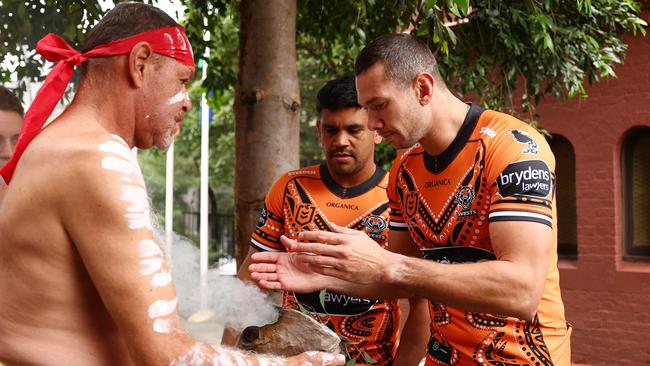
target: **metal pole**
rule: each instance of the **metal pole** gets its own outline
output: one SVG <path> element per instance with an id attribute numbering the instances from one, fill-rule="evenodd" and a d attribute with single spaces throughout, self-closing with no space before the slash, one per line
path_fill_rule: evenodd
<path id="1" fill-rule="evenodd" d="M 166 178 L 165 201 L 165 250 L 167 255 L 170 268 L 172 265 L 172 252 L 173 230 L 173 204 L 174 196 L 173 198 L 174 178 L 174 143 L 172 142 L 166 154 Z"/>
<path id="2" fill-rule="evenodd" d="M 209 136 L 209 112 L 206 95 L 204 93 L 201 98 L 201 135 L 200 192 L 200 281 L 201 309 L 207 308 L 207 283 L 208 261 L 209 204 L 208 195 L 208 164 L 209 152 L 208 148 Z M 207 72 L 207 64 L 205 60 L 202 60 L 202 80 L 205 80 Z M 206 49 L 206 55 L 209 50 Z"/>

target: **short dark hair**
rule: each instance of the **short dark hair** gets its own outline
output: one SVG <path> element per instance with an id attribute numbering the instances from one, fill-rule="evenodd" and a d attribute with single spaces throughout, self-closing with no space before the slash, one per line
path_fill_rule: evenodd
<path id="1" fill-rule="evenodd" d="M 129 3 L 119 3 L 114 8 L 107 12 L 99 22 L 94 26 L 85 39 L 82 51 L 84 53 L 98 46 L 115 40 L 127 38 L 140 33 L 160 28 L 179 25 L 178 23 L 163 11 L 151 5 L 140 3 L 131 2 Z"/>
<path id="2" fill-rule="evenodd" d="M 18 113 L 23 117 L 24 111 L 20 99 L 12 92 L 4 86 L 0 85 L 0 110 L 9 110 L 14 111 Z"/>
<path id="3" fill-rule="evenodd" d="M 355 65 L 355 73 L 357 76 L 366 71 L 379 62 L 383 62 L 387 79 L 391 80 L 403 85 L 409 85 L 419 72 L 429 72 L 438 82 L 444 83 L 439 73 L 436 60 L 429 48 L 414 36 L 406 33 L 396 33 L 383 35 L 373 40 L 361 51 L 356 60 Z"/>
<path id="4" fill-rule="evenodd" d="M 354 75 L 346 75 L 334 79 L 327 82 L 324 87 L 319 90 L 317 97 L 317 112 L 320 114 L 323 109 L 328 109 L 333 111 L 348 108 L 361 108 L 358 102 Z"/>

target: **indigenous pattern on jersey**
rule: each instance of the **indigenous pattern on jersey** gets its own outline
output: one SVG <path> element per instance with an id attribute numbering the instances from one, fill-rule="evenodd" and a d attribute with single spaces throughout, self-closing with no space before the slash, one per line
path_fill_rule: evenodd
<path id="1" fill-rule="evenodd" d="M 330 223 L 363 231 L 383 247 L 387 246 L 388 224 L 388 200 L 386 194 L 388 175 L 379 168 L 369 180 L 355 187 L 345 188 L 337 184 L 330 176 L 327 166 L 323 164 L 289 172 L 277 180 L 267 194 L 264 207 L 250 244 L 259 251 L 285 251 L 280 239 L 281 234 L 296 239 L 299 232 L 321 230 L 330 231 Z M 331 321 L 336 332 L 354 342 L 348 349 L 352 356 L 357 358 L 357 364 L 366 363 L 359 350 L 366 352 L 381 365 L 391 365 L 397 346 L 396 338 L 399 326 L 399 310 L 396 301 L 378 301 L 352 297 L 326 290 L 322 295 L 318 292 L 303 294 L 285 292 L 283 302 L 284 307 L 295 307 L 299 304 L 310 311 L 324 323 Z"/>
<path id="2" fill-rule="evenodd" d="M 490 240 L 488 226 L 491 221 L 528 221 L 550 226 L 555 232 L 555 160 L 545 139 L 528 125 L 511 116 L 472 105 L 456 138 L 442 154 L 433 157 L 417 145 L 403 152 L 397 159 L 391 170 L 388 191 L 390 202 L 390 230 L 408 230 L 425 259 L 448 264 L 492 260 L 496 259 Z M 547 278 L 544 293 L 534 320 L 526 321 L 500 315 L 468 312 L 439 304 L 430 303 L 432 337 L 428 346 L 427 365 L 569 365 L 569 330 L 564 318 L 564 310 L 560 295 L 555 240 L 552 245 Z"/>

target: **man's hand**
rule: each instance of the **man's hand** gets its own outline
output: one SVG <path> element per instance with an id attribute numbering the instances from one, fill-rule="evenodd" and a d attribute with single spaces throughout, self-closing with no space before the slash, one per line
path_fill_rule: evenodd
<path id="1" fill-rule="evenodd" d="M 283 237 L 282 241 L 290 251 L 300 253 L 295 260 L 316 272 L 341 279 L 352 284 L 373 285 L 384 282 L 386 270 L 396 254 L 382 248 L 363 232 L 331 224 L 332 232 L 323 231 L 305 232 L 300 233 L 300 242 Z"/>
<path id="2" fill-rule="evenodd" d="M 293 366 L 313 365 L 314 366 L 343 366 L 345 363 L 345 358 L 342 354 L 336 355 L 321 352 L 309 351 L 293 357 L 287 359 L 286 365 Z"/>
<path id="3" fill-rule="evenodd" d="M 251 278 L 258 282 L 261 288 L 306 293 L 326 289 L 354 296 L 377 299 L 384 299 L 414 296 L 402 287 L 395 287 L 385 282 L 391 263 L 395 263 L 403 256 L 383 249 L 363 232 L 332 225 L 333 232 L 320 231 L 316 232 L 302 232 L 299 239 L 307 241 L 316 241 L 311 243 L 298 242 L 284 236 L 280 238 L 290 252 L 262 252 L 253 254 L 251 258 L 255 263 L 250 266 Z"/>
<path id="4" fill-rule="evenodd" d="M 304 293 L 316 291 L 327 288 L 329 283 L 332 279 L 313 271 L 309 266 L 296 260 L 301 254 L 297 253 L 276 252 L 260 252 L 252 254 L 251 258 L 254 263 L 249 266 L 250 276 L 253 280 L 257 281 L 260 287 L 271 290 L 283 290 Z"/>

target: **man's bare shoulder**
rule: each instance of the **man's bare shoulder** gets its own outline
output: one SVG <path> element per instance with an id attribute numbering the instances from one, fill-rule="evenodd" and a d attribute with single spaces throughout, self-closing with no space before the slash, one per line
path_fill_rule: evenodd
<path id="1" fill-rule="evenodd" d="M 52 189 L 78 188 L 79 184 L 85 184 L 101 182 L 103 172 L 107 170 L 102 168 L 109 155 L 117 159 L 127 160 L 132 166 L 135 161 L 128 146 L 121 138 L 95 126 L 82 126 L 76 123 L 65 121 L 56 122 L 57 125 L 48 127 L 33 141 L 25 152 L 16 171 L 15 180 L 23 180 L 36 183 L 45 183 Z"/>

